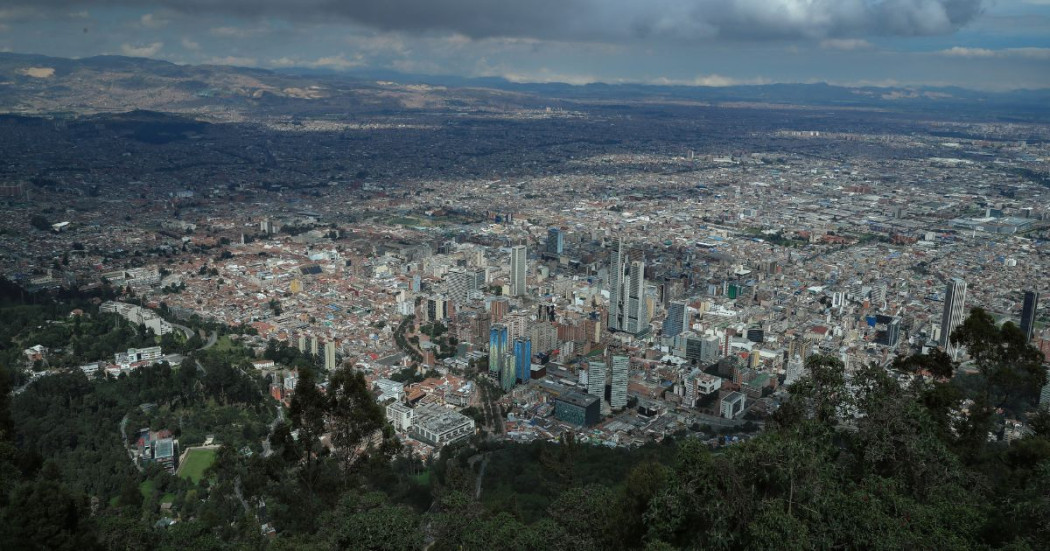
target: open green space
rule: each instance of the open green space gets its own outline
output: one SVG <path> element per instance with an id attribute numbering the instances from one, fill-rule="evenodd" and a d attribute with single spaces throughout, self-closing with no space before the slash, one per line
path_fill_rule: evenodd
<path id="1" fill-rule="evenodd" d="M 147 480 L 142 482 L 139 486 L 139 490 L 142 495 L 143 499 L 148 499 L 152 496 L 155 491 L 155 482 L 151 480 Z"/>
<path id="2" fill-rule="evenodd" d="M 187 478 L 195 483 L 199 483 L 204 473 L 215 461 L 216 455 L 216 451 L 212 449 L 194 449 L 187 452 L 185 460 L 178 470 L 179 477 Z"/>

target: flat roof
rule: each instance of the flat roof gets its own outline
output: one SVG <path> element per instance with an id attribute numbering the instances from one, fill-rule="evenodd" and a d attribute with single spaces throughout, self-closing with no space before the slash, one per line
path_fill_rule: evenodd
<path id="1" fill-rule="evenodd" d="M 575 406 L 585 408 L 599 399 L 598 397 L 573 391 L 564 394 L 558 397 L 556 400 L 568 403 Z"/>

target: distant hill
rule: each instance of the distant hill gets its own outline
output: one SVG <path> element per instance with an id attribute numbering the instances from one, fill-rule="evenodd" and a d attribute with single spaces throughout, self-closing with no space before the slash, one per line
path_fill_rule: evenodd
<path id="1" fill-rule="evenodd" d="M 306 69 L 269 70 L 215 65 L 178 65 L 166 61 L 118 56 L 97 56 L 77 60 L 25 54 L 0 53 L 0 112 L 32 114 L 83 114 L 145 110 L 192 114 L 200 119 L 243 120 L 256 116 L 293 115 L 309 116 L 390 114 L 407 110 L 448 111 L 495 111 L 617 103 L 734 103 L 794 106 L 879 109 L 1004 120 L 1050 120 L 1050 89 L 994 93 L 955 88 L 895 87 L 847 87 L 824 84 L 780 84 L 722 87 L 588 84 L 580 86 L 557 83 L 515 83 L 499 78 L 472 78 L 408 74 L 370 69 L 347 73 Z"/>

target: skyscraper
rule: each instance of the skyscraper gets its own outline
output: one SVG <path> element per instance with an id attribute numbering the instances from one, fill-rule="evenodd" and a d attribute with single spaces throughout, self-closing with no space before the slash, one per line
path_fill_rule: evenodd
<path id="1" fill-rule="evenodd" d="M 514 387 L 515 381 L 515 356 L 511 353 L 507 352 L 501 361 L 500 384 L 503 391 L 508 392 Z"/>
<path id="2" fill-rule="evenodd" d="M 334 341 L 328 340 L 324 345 L 324 363 L 325 369 L 330 371 L 335 369 L 336 365 L 336 350 Z"/>
<path id="3" fill-rule="evenodd" d="M 511 296 L 524 296 L 526 293 L 526 280 L 527 268 L 526 257 L 527 251 L 525 245 L 518 245 L 511 248 L 510 287 L 510 292 Z"/>
<path id="4" fill-rule="evenodd" d="M 673 337 L 679 335 L 688 326 L 687 315 L 687 308 L 685 302 L 675 301 L 668 304 L 668 313 L 662 327 L 663 336 L 668 337 Z"/>
<path id="5" fill-rule="evenodd" d="M 635 334 L 641 333 L 648 328 L 648 311 L 645 296 L 644 261 L 632 261 L 629 268 L 626 289 L 624 321 L 622 325 L 625 331 Z"/>
<path id="6" fill-rule="evenodd" d="M 506 352 L 507 338 L 507 329 L 505 325 L 499 324 L 492 324 L 490 328 L 489 359 L 489 369 L 490 373 L 500 376 L 503 358 Z"/>
<path id="7" fill-rule="evenodd" d="M 644 256 L 636 250 L 624 255 L 622 241 L 618 239 L 616 246 L 611 255 L 609 271 L 610 275 L 610 289 L 609 328 L 635 334 L 640 334 L 648 329 L 649 323 L 647 303 L 645 295 Z"/>
<path id="8" fill-rule="evenodd" d="M 1026 342 L 1030 342 L 1034 333 L 1034 327 L 1039 298 L 1039 293 L 1036 291 L 1026 291 L 1024 295 L 1024 299 L 1021 316 L 1020 325 L 1020 329 L 1025 336 Z"/>
<path id="9" fill-rule="evenodd" d="M 629 356 L 613 355 L 611 358 L 611 373 L 610 406 L 615 409 L 621 409 L 627 406 L 627 390 L 629 375 Z"/>
<path id="10" fill-rule="evenodd" d="M 564 249 L 564 235 L 560 228 L 551 227 L 548 231 L 548 236 L 546 246 L 546 252 L 551 255 L 559 255 L 563 253 Z"/>
<path id="11" fill-rule="evenodd" d="M 484 271 L 480 270 L 461 268 L 453 268 L 446 274 L 445 278 L 448 288 L 449 297 L 458 305 L 462 305 L 469 301 L 472 295 L 476 292 L 483 289 L 485 281 Z"/>
<path id="12" fill-rule="evenodd" d="M 609 270 L 610 286 L 610 301 L 608 321 L 608 328 L 618 330 L 622 329 L 621 322 L 621 308 L 623 291 L 624 263 L 624 257 L 622 247 L 622 240 L 617 239 L 616 245 L 611 254 Z"/>
<path id="13" fill-rule="evenodd" d="M 520 337 L 514 340 L 515 376 L 518 383 L 529 384 L 531 373 L 531 339 L 527 337 Z"/>
<path id="14" fill-rule="evenodd" d="M 965 281 L 959 278 L 953 278 L 947 284 L 941 328 L 941 345 L 951 357 L 955 358 L 956 350 L 950 339 L 952 332 L 963 323 L 965 315 L 965 302 L 967 285 Z"/>
<path id="15" fill-rule="evenodd" d="M 466 271 L 465 269 L 452 269 L 446 274 L 445 278 L 448 288 L 449 297 L 458 304 L 463 304 L 467 302 L 472 291 L 475 290 L 474 285 L 475 285 L 474 274 Z"/>
<path id="16" fill-rule="evenodd" d="M 600 402 L 604 401 L 606 377 L 606 365 L 602 362 L 595 362 L 589 364 L 587 368 L 588 381 L 587 384 L 587 393 L 594 396 L 598 397 Z"/>

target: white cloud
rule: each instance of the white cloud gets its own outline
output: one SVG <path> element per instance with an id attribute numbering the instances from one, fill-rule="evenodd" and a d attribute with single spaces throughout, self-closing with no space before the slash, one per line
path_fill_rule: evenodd
<path id="1" fill-rule="evenodd" d="M 691 79 L 674 79 L 663 77 L 643 81 L 647 84 L 679 86 L 725 87 L 730 86 L 769 84 L 771 81 L 765 78 L 760 77 L 746 78 L 737 78 L 716 74 L 708 74 L 706 75 L 699 75 Z"/>
<path id="2" fill-rule="evenodd" d="M 205 60 L 205 64 L 218 65 L 226 65 L 248 67 L 254 67 L 258 65 L 258 59 L 250 57 L 226 56 L 222 57 L 212 57 Z"/>
<path id="3" fill-rule="evenodd" d="M 595 75 L 587 74 L 558 72 L 545 68 L 541 68 L 537 71 L 530 72 L 516 71 L 491 71 L 486 74 L 479 76 L 496 76 L 501 77 L 511 82 L 520 83 L 563 83 L 573 85 L 584 85 L 599 82 L 616 82 L 609 79 L 603 79 Z"/>
<path id="4" fill-rule="evenodd" d="M 267 65 L 271 67 L 283 68 L 294 67 L 323 68 L 338 70 L 345 70 L 366 65 L 365 57 L 361 54 L 357 54 L 349 58 L 342 54 L 330 56 L 324 56 L 314 60 L 306 60 L 295 57 L 282 57 L 269 60 Z"/>
<path id="5" fill-rule="evenodd" d="M 200 44 L 190 39 L 190 38 L 185 37 L 181 39 L 181 44 L 184 49 L 192 51 L 196 51 L 200 49 Z"/>
<path id="6" fill-rule="evenodd" d="M 982 48 L 953 47 L 939 52 L 938 53 L 942 55 L 957 57 L 986 58 L 995 57 L 997 53 L 993 50 Z"/>
<path id="7" fill-rule="evenodd" d="M 157 55 L 163 47 L 163 42 L 154 42 L 147 45 L 138 46 L 126 43 L 122 44 L 121 50 L 124 55 L 134 57 L 151 57 Z"/>
<path id="8" fill-rule="evenodd" d="M 954 47 L 936 52 L 941 55 L 956 57 L 977 58 L 1021 58 L 1043 60 L 1050 60 L 1050 48 L 1029 47 L 1017 48 L 1010 48 L 997 50 L 981 48 Z"/>
<path id="9" fill-rule="evenodd" d="M 820 42 L 821 49 L 829 50 L 852 51 L 870 49 L 874 47 L 871 43 L 863 39 L 827 39 Z"/>
<path id="10" fill-rule="evenodd" d="M 163 17 L 159 17 L 152 13 L 147 13 L 140 17 L 140 23 L 143 27 L 153 29 L 161 28 L 167 25 L 169 21 Z"/>
<path id="11" fill-rule="evenodd" d="M 351 59 L 347 59 L 342 53 L 336 56 L 329 56 L 320 58 L 310 64 L 311 67 L 336 69 L 341 70 L 357 67 L 364 65 L 364 59 L 362 55 L 358 54 Z"/>

